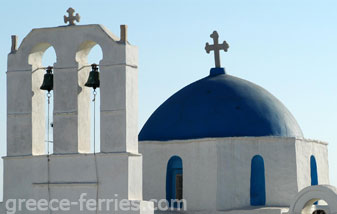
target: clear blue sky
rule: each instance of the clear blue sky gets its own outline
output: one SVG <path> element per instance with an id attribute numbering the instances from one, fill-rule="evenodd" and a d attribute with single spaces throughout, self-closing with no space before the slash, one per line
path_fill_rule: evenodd
<path id="1" fill-rule="evenodd" d="M 205 42 L 211 42 L 210 33 L 216 29 L 220 35 L 220 40 L 227 40 L 230 46 L 228 53 L 222 53 L 221 60 L 228 73 L 248 80 L 258 84 L 270 91 L 286 105 L 297 119 L 306 138 L 317 139 L 329 142 L 330 177 L 332 184 L 337 185 L 337 130 L 337 12 L 337 1 L 318 1 L 270 0 L 192 1 L 175 0 L 159 1 L 102 0 L 90 1 L 59 0 L 55 1 L 34 0 L 30 1 L 2 1 L 1 6 L 0 63 L 0 129 L 1 155 L 5 155 L 6 131 L 6 73 L 7 55 L 10 50 L 10 35 L 17 34 L 20 40 L 33 28 L 48 27 L 63 25 L 63 16 L 69 5 L 82 15 L 81 24 L 103 24 L 119 37 L 119 24 L 129 25 L 129 41 L 139 47 L 139 123 L 140 129 L 153 111 L 172 94 L 186 85 L 207 75 L 214 64 L 213 55 L 207 55 L 204 50 Z M 47 54 L 43 63 L 54 62 L 53 54 Z M 99 50 L 91 54 L 93 61 L 100 59 Z"/>

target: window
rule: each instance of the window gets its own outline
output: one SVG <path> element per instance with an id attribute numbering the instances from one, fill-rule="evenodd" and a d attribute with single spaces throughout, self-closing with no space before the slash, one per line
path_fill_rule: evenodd
<path id="1" fill-rule="evenodd" d="M 312 155 L 310 159 L 311 176 L 311 185 L 313 186 L 318 185 L 318 181 L 317 166 L 316 160 L 314 156 Z"/>
<path id="2" fill-rule="evenodd" d="M 166 185 L 166 198 L 170 207 L 179 208 L 177 207 L 181 208 L 182 207 L 182 203 L 176 200 L 181 200 L 183 197 L 183 173 L 182 160 L 179 156 L 174 156 L 169 159 L 167 166 Z"/>
<path id="3" fill-rule="evenodd" d="M 263 158 L 259 155 L 255 155 L 257 156 L 254 156 L 251 162 L 251 181 L 250 192 L 251 206 L 263 206 L 266 204 L 266 200 L 265 179 L 265 173 L 264 162 Z"/>

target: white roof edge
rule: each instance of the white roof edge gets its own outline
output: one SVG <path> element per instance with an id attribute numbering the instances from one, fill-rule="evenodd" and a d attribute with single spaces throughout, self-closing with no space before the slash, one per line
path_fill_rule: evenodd
<path id="1" fill-rule="evenodd" d="M 143 141 L 139 141 L 140 144 L 154 144 L 158 143 L 163 144 L 182 143 L 188 143 L 207 142 L 213 142 L 221 140 L 245 140 L 245 141 L 250 139 L 253 140 L 269 140 L 274 139 L 272 140 L 279 139 L 283 139 L 287 141 L 293 141 L 293 142 L 297 141 L 301 141 L 317 143 L 324 145 L 328 145 L 328 143 L 323 141 L 308 139 L 296 137 L 291 137 L 271 136 L 264 136 L 252 137 L 248 136 L 246 137 L 227 137 L 209 138 L 189 139 L 183 140 L 179 140 L 159 141 L 146 141 L 148 140 Z"/>

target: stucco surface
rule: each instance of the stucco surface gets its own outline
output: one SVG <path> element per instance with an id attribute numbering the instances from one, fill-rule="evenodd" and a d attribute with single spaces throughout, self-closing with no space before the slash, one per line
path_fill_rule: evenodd
<path id="1" fill-rule="evenodd" d="M 333 214 L 337 213 L 337 188 L 329 185 L 319 185 L 317 186 L 310 186 L 305 188 L 297 194 L 295 198 L 294 198 L 289 210 L 289 214 L 308 214 L 312 213 L 312 206 L 316 201 L 320 200 L 324 200 L 327 204 L 328 205 L 323 208 L 327 212 L 325 213 Z"/>
<path id="2" fill-rule="evenodd" d="M 138 94 L 137 87 L 138 52 L 137 47 L 131 45 L 127 42 L 120 42 L 118 38 L 112 34 L 104 27 L 100 25 L 85 25 L 50 28 L 34 29 L 25 37 L 17 51 L 11 52 L 8 56 L 7 85 L 8 93 L 7 99 L 8 119 L 8 145 L 7 156 L 26 155 L 43 155 L 45 134 L 45 122 L 44 106 L 45 102 L 45 94 L 38 88 L 42 84 L 43 72 L 41 63 L 43 54 L 47 48 L 53 47 L 56 53 L 57 59 L 54 68 L 54 152 L 58 154 L 73 153 L 88 153 L 90 149 L 90 119 L 88 115 L 90 108 L 90 97 L 91 89 L 84 87 L 88 72 L 87 57 L 92 47 L 97 44 L 102 48 L 103 58 L 99 63 L 101 80 L 101 145 L 101 150 L 105 152 L 132 152 L 137 153 Z"/>
<path id="3" fill-rule="evenodd" d="M 4 202 L 8 199 L 34 199 L 38 200 L 43 198 L 68 199 L 76 202 L 82 193 L 87 193 L 87 199 L 91 198 L 96 200 L 97 194 L 100 199 L 122 199 L 137 200 L 142 204 L 142 156 L 125 153 L 111 153 L 107 154 L 96 154 L 96 158 L 93 154 L 61 155 L 50 155 L 49 170 L 50 176 L 48 176 L 48 160 L 46 156 L 34 156 L 4 157 Z M 74 209 L 72 213 L 77 213 L 80 209 Z M 98 174 L 96 178 L 96 165 Z M 48 191 L 48 182 L 50 190 Z"/>
<path id="4" fill-rule="evenodd" d="M 329 175 L 328 151 L 328 148 L 326 143 L 318 141 L 297 139 L 296 142 L 296 155 L 297 159 L 296 166 L 297 164 L 298 183 L 298 187 L 299 191 L 306 187 L 311 185 L 311 180 L 309 174 L 310 176 L 310 161 L 308 161 L 312 155 L 315 157 L 317 164 L 318 183 L 323 185 L 326 184 L 330 184 Z"/>
<path id="5" fill-rule="evenodd" d="M 239 137 L 237 138 L 212 138 L 189 140 L 161 141 L 141 141 L 139 147 L 143 157 L 143 190 L 145 200 L 166 198 L 165 188 L 166 184 L 166 169 L 168 161 L 172 156 L 177 155 L 183 159 L 183 196 L 187 201 L 189 212 L 206 210 L 210 212 L 243 209 L 250 206 L 250 186 L 251 160 L 256 155 L 262 155 L 265 165 L 266 207 L 289 207 L 293 199 L 304 186 L 310 185 L 310 170 L 298 170 L 300 163 L 308 169 L 310 165 L 310 156 L 315 155 L 318 163 L 320 183 L 328 183 L 327 144 L 321 142 L 302 139 L 279 137 Z M 299 152 L 307 149 L 309 147 L 313 148 L 307 153 Z"/>
<path id="6" fill-rule="evenodd" d="M 153 213 L 153 202 L 142 201 L 142 157 L 138 152 L 138 84 L 138 49 L 128 42 L 125 35 L 121 41 L 102 25 L 84 25 L 82 26 L 68 26 L 49 28 L 33 29 L 23 40 L 19 48 L 8 55 L 7 86 L 7 155 L 4 159 L 4 202 L 8 199 L 68 199 L 76 202 L 82 193 L 88 193 L 87 198 L 97 199 L 126 199 L 140 205 L 140 210 L 126 212 L 121 210 L 113 213 L 137 213 L 148 214 Z M 103 53 L 103 59 L 99 62 L 100 78 L 100 137 L 101 153 L 95 154 L 90 154 L 90 110 L 92 89 L 84 87 L 90 68 L 88 64 L 87 57 L 94 45 L 99 45 Z M 39 89 L 43 79 L 44 70 L 41 63 L 43 54 L 49 47 L 53 47 L 56 53 L 56 60 L 53 71 L 54 76 L 53 123 L 53 153 L 50 157 L 45 151 L 45 124 L 46 118 L 45 111 L 46 93 Z M 79 207 L 71 210 L 71 213 L 94 213 L 89 211 L 81 212 Z M 26 209 L 16 213 L 27 213 Z M 125 26 L 122 34 L 126 35 Z"/>

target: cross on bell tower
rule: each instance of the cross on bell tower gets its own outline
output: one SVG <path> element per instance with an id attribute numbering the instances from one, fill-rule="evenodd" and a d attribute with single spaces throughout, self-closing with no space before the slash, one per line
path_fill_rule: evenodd
<path id="1" fill-rule="evenodd" d="M 206 52 L 209 53 L 211 52 L 209 51 L 214 51 L 215 65 L 216 68 L 220 68 L 221 67 L 220 58 L 220 50 L 224 50 L 226 53 L 229 47 L 228 43 L 225 41 L 221 44 L 218 43 L 218 40 L 219 36 L 217 32 L 218 31 L 213 31 L 213 33 L 209 36 L 212 38 L 213 38 L 214 43 L 215 44 L 211 45 L 207 42 L 205 48 Z"/>
<path id="2" fill-rule="evenodd" d="M 75 25 L 75 21 L 80 22 L 80 16 L 77 12 L 75 16 L 74 15 L 75 10 L 74 9 L 70 7 L 66 12 L 70 15 L 67 17 L 68 16 L 64 16 L 64 21 L 65 23 L 69 22 L 69 26 L 74 25 Z"/>

